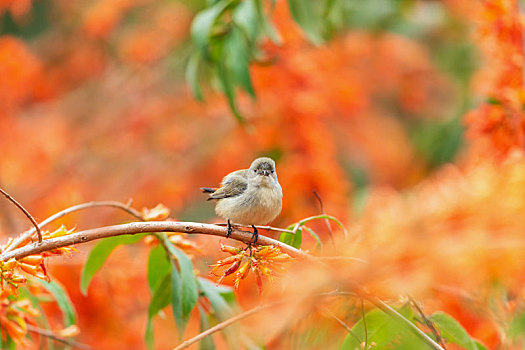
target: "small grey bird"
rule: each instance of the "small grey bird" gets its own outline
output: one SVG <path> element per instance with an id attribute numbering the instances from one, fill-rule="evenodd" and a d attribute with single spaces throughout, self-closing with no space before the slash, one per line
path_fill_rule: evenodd
<path id="1" fill-rule="evenodd" d="M 271 158 L 263 157 L 254 160 L 249 169 L 238 170 L 230 173 L 224 177 L 218 189 L 204 187 L 200 189 L 205 193 L 210 193 L 208 200 L 217 200 L 215 210 L 217 215 L 227 220 L 227 238 L 231 233 L 232 229 L 231 222 L 244 225 L 251 225 L 254 230 L 253 234 L 254 244 L 258 238 L 258 231 L 255 225 L 262 225 L 267 224 L 275 219 L 281 211 L 283 193 L 276 174 L 275 163 Z"/>

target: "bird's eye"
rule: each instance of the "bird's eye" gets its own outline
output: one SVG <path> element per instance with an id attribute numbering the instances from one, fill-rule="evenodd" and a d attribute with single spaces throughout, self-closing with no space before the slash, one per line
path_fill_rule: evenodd
<path id="1" fill-rule="evenodd" d="M 271 170 L 272 175 L 274 172 L 274 170 Z"/>
<path id="2" fill-rule="evenodd" d="M 255 169 L 252 170 L 256 173 L 258 171 Z"/>

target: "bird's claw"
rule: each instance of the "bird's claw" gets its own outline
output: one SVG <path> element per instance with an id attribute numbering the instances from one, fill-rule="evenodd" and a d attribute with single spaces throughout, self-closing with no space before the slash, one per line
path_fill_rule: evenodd
<path id="1" fill-rule="evenodd" d="M 229 238 L 230 234 L 231 236 L 232 230 L 232 226 L 229 219 L 227 221 L 227 229 L 226 238 Z"/>
<path id="2" fill-rule="evenodd" d="M 252 238 L 254 239 L 253 242 L 254 243 L 256 243 L 258 239 L 259 236 L 257 228 L 253 225 L 251 225 L 254 231 L 253 230 Z"/>

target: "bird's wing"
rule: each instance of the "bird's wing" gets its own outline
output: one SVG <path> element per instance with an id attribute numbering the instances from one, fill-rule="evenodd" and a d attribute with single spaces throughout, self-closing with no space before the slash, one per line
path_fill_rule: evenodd
<path id="1" fill-rule="evenodd" d="M 246 175 L 247 169 L 242 169 L 240 170 L 234 171 L 226 175 L 223 179 L 221 183 L 222 186 L 232 180 L 231 179 L 236 177 L 239 176 L 243 178 L 246 178 Z"/>
<path id="2" fill-rule="evenodd" d="M 239 195 L 243 193 L 247 189 L 248 185 L 247 180 L 245 176 L 246 170 L 242 169 L 231 173 L 225 176 L 221 184 L 221 187 L 214 192 L 210 195 L 209 200 L 214 199 L 219 199 L 231 197 Z"/>

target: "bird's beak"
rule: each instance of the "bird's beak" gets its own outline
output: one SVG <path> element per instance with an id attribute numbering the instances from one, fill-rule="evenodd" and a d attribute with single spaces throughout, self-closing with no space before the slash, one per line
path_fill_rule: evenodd
<path id="1" fill-rule="evenodd" d="M 263 175 L 266 176 L 267 176 L 271 173 L 267 170 L 262 170 L 258 173 Z"/>

